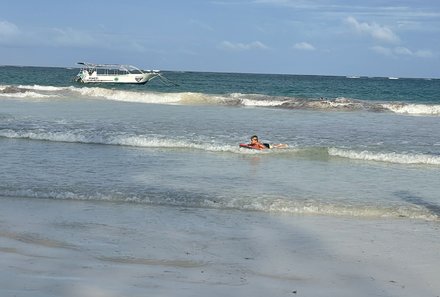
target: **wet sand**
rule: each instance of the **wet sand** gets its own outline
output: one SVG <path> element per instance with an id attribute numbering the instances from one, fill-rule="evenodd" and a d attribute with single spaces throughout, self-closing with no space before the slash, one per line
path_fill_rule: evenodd
<path id="1" fill-rule="evenodd" d="M 151 206 L 137 204 L 9 198 L 0 198 L 0 260 L 2 264 L 0 275 L 0 296 L 34 297 L 77 296 L 87 297 L 146 296 L 380 296 L 439 296 L 440 250 L 440 223 L 401 219 L 357 219 L 348 217 L 294 216 L 265 213 L 206 209 Z"/>

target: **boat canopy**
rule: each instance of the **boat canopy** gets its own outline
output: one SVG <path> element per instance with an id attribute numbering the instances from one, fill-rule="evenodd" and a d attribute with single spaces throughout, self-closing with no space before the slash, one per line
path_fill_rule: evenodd
<path id="1" fill-rule="evenodd" d="M 97 64 L 85 62 L 79 62 L 76 64 L 83 65 L 85 68 L 90 69 L 94 69 L 98 68 L 103 69 L 113 69 L 128 72 L 128 73 L 137 72 L 143 73 L 145 72 L 136 67 L 132 65 L 120 64 Z"/>

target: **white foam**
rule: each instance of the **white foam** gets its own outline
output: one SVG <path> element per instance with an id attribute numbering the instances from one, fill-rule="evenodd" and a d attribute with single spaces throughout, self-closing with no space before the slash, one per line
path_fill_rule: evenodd
<path id="1" fill-rule="evenodd" d="M 69 190 L 46 190 L 24 189 L 0 189 L 0 196 L 5 197 L 15 197 L 49 199 L 66 200 L 78 200 L 107 201 L 124 202 L 155 205 L 161 205 L 204 208 L 227 209 L 264 212 L 269 213 L 283 213 L 288 214 L 339 217 L 376 218 L 406 218 L 430 221 L 439 221 L 439 216 L 425 208 L 412 205 L 402 206 L 388 206 L 380 207 L 372 205 L 352 205 L 345 203 L 330 203 L 321 201 L 309 200 L 292 200 L 273 197 L 238 197 L 220 199 L 216 198 L 195 199 L 192 197 L 172 196 L 169 191 L 166 194 L 158 192 L 147 193 L 149 192 L 125 194 L 122 195 L 118 192 L 73 192 Z"/>
<path id="2" fill-rule="evenodd" d="M 8 92 L 0 95 L 1 97 L 24 98 L 48 98 L 52 97 L 65 96 L 65 91 L 73 92 L 87 98 L 139 103 L 162 104 L 188 104 L 231 105 L 251 107 L 276 107 L 281 106 L 287 108 L 309 108 L 323 110 L 349 110 L 368 109 L 372 107 L 371 103 L 341 97 L 331 100 L 327 99 L 319 100 L 303 100 L 292 98 L 262 95 L 263 94 L 253 94 L 233 93 L 225 95 L 219 95 L 191 92 L 163 93 L 148 91 L 138 91 L 114 89 L 110 89 L 99 87 L 80 87 L 70 86 L 62 87 L 39 85 L 20 85 L 12 88 L 17 88 L 21 91 L 15 92 Z M 376 106 L 399 114 L 418 115 L 425 115 L 440 116 L 440 105 L 418 104 L 392 103 L 384 103 Z M 0 91 L 5 91 L 11 85 L 0 85 Z"/>
<path id="3" fill-rule="evenodd" d="M 401 114 L 420 115 L 433 115 L 437 116 L 440 115 L 440 105 L 436 105 L 414 104 L 406 104 L 400 103 L 392 104 L 394 103 L 391 103 L 387 104 L 382 104 L 383 107 L 393 112 Z"/>
<path id="4" fill-rule="evenodd" d="M 44 91 L 56 91 L 65 90 L 69 88 L 70 87 L 58 87 L 52 86 L 34 85 L 19 85 L 18 88 L 35 90 Z"/>
<path id="5" fill-rule="evenodd" d="M 191 105 L 189 104 L 204 105 L 213 105 L 217 104 L 222 105 L 227 105 L 229 102 L 228 98 L 220 95 L 210 95 L 202 93 L 190 92 L 185 92 L 176 94 L 180 97 L 179 103 L 182 104 L 186 104 Z"/>
<path id="6" fill-rule="evenodd" d="M 8 93 L 0 93 L 1 98 L 2 97 L 13 98 L 36 98 L 34 99 L 49 98 L 56 97 L 56 95 L 51 95 L 43 94 L 35 92 L 29 91 L 24 91 L 26 92 Z"/>
<path id="7" fill-rule="evenodd" d="M 91 88 L 87 87 L 82 88 L 76 88 L 73 90 L 84 96 L 96 98 L 103 98 L 116 101 L 132 102 L 143 103 L 157 103 L 161 104 L 172 103 L 178 103 L 181 99 L 181 93 L 164 93 L 144 92 L 126 91 L 93 87 Z"/>
<path id="8" fill-rule="evenodd" d="M 267 153 L 278 154 L 295 154 L 310 150 L 293 147 L 287 149 L 277 150 L 267 150 L 259 151 L 239 148 L 238 145 L 220 144 L 200 141 L 196 142 L 185 140 L 171 139 L 153 136 L 135 135 L 109 135 L 97 133 L 91 133 L 82 130 L 68 131 L 63 131 L 25 130 L 17 131 L 3 128 L 0 132 L 0 137 L 64 142 L 93 144 L 116 145 L 152 148 L 163 148 L 194 149 L 215 152 L 229 152 L 241 154 L 263 154 Z M 440 156 L 424 154 L 409 154 L 390 152 L 386 153 L 365 151 L 358 151 L 346 149 L 334 148 L 328 148 L 328 155 L 358 160 L 388 162 L 392 163 L 409 164 L 417 164 L 440 165 Z"/>
<path id="9" fill-rule="evenodd" d="M 0 136 L 8 138 L 28 139 L 37 140 L 42 140 L 60 142 L 69 142 L 90 143 L 97 143 L 90 138 L 81 135 L 67 132 L 53 132 L 35 131 L 37 132 L 31 131 L 16 131 L 5 129 L 0 131 Z"/>
<path id="10" fill-rule="evenodd" d="M 32 99 L 36 99 L 51 98 L 59 97 L 62 90 L 67 90 L 71 87 L 56 87 L 52 86 L 30 85 L 20 85 L 18 86 L 4 85 L 0 87 L 0 96 L 10 98 Z"/>
<path id="11" fill-rule="evenodd" d="M 281 106 L 286 101 L 274 100 L 258 100 L 246 99 L 242 99 L 241 101 L 244 106 L 264 107 L 272 107 Z"/>
<path id="12" fill-rule="evenodd" d="M 409 154 L 397 153 L 393 152 L 385 153 L 365 151 L 358 151 L 350 150 L 335 148 L 329 148 L 328 151 L 330 156 L 335 156 L 353 159 L 371 161 L 389 162 L 393 163 L 408 164 L 419 164 L 440 165 L 440 156 L 436 156 L 423 154 Z"/>
<path id="13" fill-rule="evenodd" d="M 91 144 L 118 145 L 151 148 L 180 149 L 194 149 L 215 152 L 230 152 L 244 154 L 250 154 L 257 152 L 253 150 L 243 150 L 236 146 L 221 144 L 197 142 L 191 142 L 184 140 L 170 139 L 138 135 L 111 135 L 91 134 L 81 130 L 75 131 L 54 132 L 40 130 L 42 131 L 16 131 L 8 129 L 0 130 L 0 137 L 20 139 L 25 139 L 40 140 L 58 142 L 80 143 Z"/>
<path id="14" fill-rule="evenodd" d="M 118 101 L 141 103 L 172 104 L 177 103 L 191 93 L 160 93 L 140 91 L 119 90 L 96 87 L 76 87 L 72 86 L 64 87 L 47 86 L 39 85 L 20 85 L 15 88 L 20 91 L 16 92 L 13 92 L 2 94 L 2 96 L 24 98 L 43 98 L 65 96 L 67 91 L 75 93 L 82 97 L 97 99 L 104 99 Z M 0 86 L 0 90 L 2 91 L 12 86 Z"/>
<path id="15" fill-rule="evenodd" d="M 227 208 L 243 210 L 248 210 L 266 212 L 285 213 L 307 215 L 321 215 L 337 217 L 342 216 L 372 218 L 385 217 L 389 218 L 393 217 L 396 218 L 405 217 L 413 219 L 419 219 L 431 221 L 439 221 L 438 215 L 424 208 L 417 207 L 412 205 L 395 207 L 390 206 L 386 207 L 380 207 L 372 205 L 352 205 L 345 203 L 331 203 L 313 200 L 291 200 L 272 197 L 254 197 L 251 199 L 236 198 L 229 201 L 213 203 L 209 201 L 205 201 L 205 207 Z"/>

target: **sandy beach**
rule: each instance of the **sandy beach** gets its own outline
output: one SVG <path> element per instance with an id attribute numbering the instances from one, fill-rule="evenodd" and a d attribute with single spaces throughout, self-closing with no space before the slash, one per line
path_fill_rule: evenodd
<path id="1" fill-rule="evenodd" d="M 80 296 L 84 297 L 151 296 L 439 296 L 440 254 L 439 223 L 431 222 L 391 219 L 357 219 L 345 217 L 296 216 L 238 211 L 167 207 L 98 202 L 8 198 L 0 198 L 0 253 L 2 268 L 0 278 L 0 295 L 23 297 Z"/>

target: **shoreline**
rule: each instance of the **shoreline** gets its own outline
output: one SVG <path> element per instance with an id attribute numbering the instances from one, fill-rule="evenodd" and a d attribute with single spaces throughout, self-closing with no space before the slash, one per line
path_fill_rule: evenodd
<path id="1" fill-rule="evenodd" d="M 48 296 L 251 296 L 440 296 L 440 287 L 438 283 L 440 252 L 439 223 L 404 219 L 360 219 L 340 217 L 300 216 L 224 210 L 142 205 L 125 203 L 109 203 L 23 198 L 0 198 L 0 256 L 4 268 L 0 276 L 0 296 L 44 297 Z"/>

